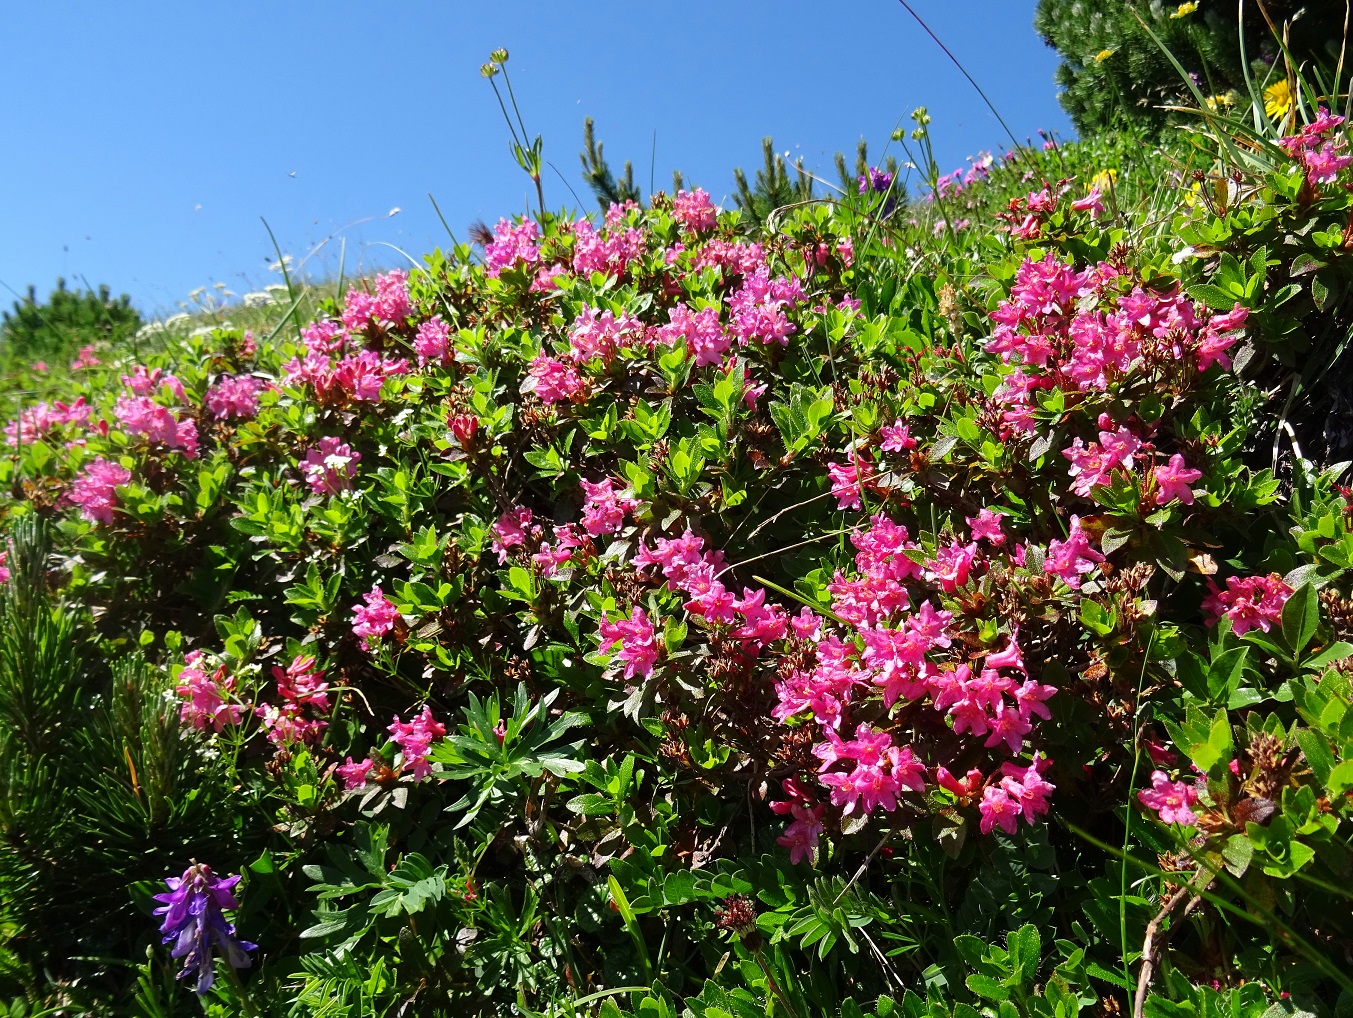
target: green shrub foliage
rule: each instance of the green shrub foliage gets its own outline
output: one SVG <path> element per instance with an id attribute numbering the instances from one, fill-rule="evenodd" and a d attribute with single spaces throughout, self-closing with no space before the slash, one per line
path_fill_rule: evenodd
<path id="1" fill-rule="evenodd" d="M 1332 67 L 1337 63 L 1346 5 L 1335 0 L 1288 0 L 1243 4 L 1243 21 L 1238 19 L 1238 5 L 1210 0 L 1172 4 L 1154 0 L 1140 5 L 1117 0 L 1101 3 L 1084 0 L 1038 0 L 1034 28 L 1063 58 L 1056 74 L 1061 103 L 1078 131 L 1087 134 L 1119 128 L 1155 133 L 1170 119 L 1165 107 L 1193 104 L 1175 60 L 1207 96 L 1247 95 L 1246 71 L 1265 86 L 1286 78 L 1280 48 L 1269 25 L 1287 27 L 1290 54 L 1295 64 L 1315 62 Z M 1253 65 L 1247 68 L 1243 56 L 1248 56 Z"/>
<path id="2" fill-rule="evenodd" d="M 701 190 L 611 207 L 595 221 L 547 211 L 353 288 L 303 326 L 172 334 L 151 357 L 112 356 L 12 427 L 1 467 L 9 574 L 0 613 L 0 985 L 34 1009 L 111 1014 L 817 1016 L 1048 1018 L 1134 1013 L 1156 1018 L 1348 1013 L 1353 853 L 1353 509 L 1342 442 L 1322 421 L 1346 388 L 1352 195 L 1345 124 L 1314 108 L 1297 128 L 1237 122 L 1163 154 L 1121 135 L 974 162 L 907 207 L 884 169 L 842 198 L 720 213 Z"/>

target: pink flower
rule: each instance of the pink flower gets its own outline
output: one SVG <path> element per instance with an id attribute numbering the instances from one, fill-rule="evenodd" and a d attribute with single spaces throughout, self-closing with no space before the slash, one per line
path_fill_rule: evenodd
<path id="1" fill-rule="evenodd" d="M 704 366 L 720 363 L 731 346 L 732 338 L 727 334 L 716 309 L 710 306 L 694 313 L 687 305 L 680 303 L 669 309 L 669 324 L 659 327 L 656 332 L 658 342 L 668 346 L 674 346 L 680 341 L 684 340 L 689 351 L 694 355 L 696 366 Z"/>
<path id="2" fill-rule="evenodd" d="M 964 545 L 957 542 L 953 542 L 945 546 L 937 549 L 933 558 L 925 563 L 925 577 L 932 582 L 938 582 L 942 590 L 951 593 L 968 582 L 969 574 L 977 552 L 977 546 L 975 542 Z"/>
<path id="3" fill-rule="evenodd" d="M 852 453 L 850 463 L 844 464 L 833 461 L 828 461 L 828 472 L 831 483 L 831 493 L 837 500 L 837 510 L 854 509 L 862 509 L 862 495 L 865 486 L 864 482 L 871 476 L 872 465 L 867 457 L 858 453 Z"/>
<path id="4" fill-rule="evenodd" d="M 1088 538 L 1082 530 L 1079 516 L 1072 515 L 1070 533 L 1065 541 L 1054 540 L 1050 542 L 1044 568 L 1046 573 L 1060 577 L 1072 589 L 1080 589 L 1082 575 L 1092 572 L 1096 564 L 1104 561 L 1104 556 L 1091 546 Z"/>
<path id="5" fill-rule="evenodd" d="M 1208 582 L 1211 592 L 1202 604 L 1202 609 L 1213 616 L 1206 622 L 1210 627 L 1224 614 L 1231 620 L 1234 633 L 1239 637 L 1256 628 L 1268 633 L 1272 625 L 1281 623 L 1282 610 L 1293 590 L 1276 572 L 1269 575 L 1243 578 L 1234 576 L 1228 578 L 1226 590 L 1219 590 L 1209 577 Z"/>
<path id="6" fill-rule="evenodd" d="M 493 238 L 485 247 L 485 261 L 489 277 L 498 277 L 503 270 L 514 268 L 520 263 L 533 264 L 539 261 L 540 255 L 536 242 L 539 237 L 539 226 L 529 219 L 517 224 L 510 223 L 505 219 L 500 219 L 494 229 Z"/>
<path id="7" fill-rule="evenodd" d="M 79 506 L 83 517 L 90 522 L 106 524 L 113 523 L 113 511 L 119 505 L 115 490 L 117 486 L 128 484 L 131 479 L 131 471 L 125 467 L 97 456 L 73 481 L 69 495 L 70 501 Z"/>
<path id="8" fill-rule="evenodd" d="M 244 713 L 244 706 L 230 701 L 234 690 L 234 678 L 228 675 L 224 665 L 218 667 L 210 677 L 202 667 L 203 656 L 200 651 L 192 651 L 186 657 L 175 692 L 186 700 L 181 707 L 181 722 L 200 731 L 210 724 L 218 733 L 227 725 L 238 725 Z"/>
<path id="9" fill-rule="evenodd" d="M 1177 499 L 1182 503 L 1190 505 L 1194 503 L 1194 494 L 1189 485 L 1203 476 L 1200 470 L 1186 468 L 1182 454 L 1173 454 L 1167 466 L 1157 466 L 1153 468 L 1153 475 L 1159 487 L 1154 497 L 1156 505 L 1166 505 Z"/>
<path id="10" fill-rule="evenodd" d="M 258 396 L 264 387 L 262 381 L 250 375 L 231 376 L 221 376 L 207 392 L 204 398 L 204 406 L 218 420 L 229 418 L 249 419 L 257 414 L 259 406 Z"/>
<path id="11" fill-rule="evenodd" d="M 924 767 L 914 756 L 909 746 L 898 750 L 886 732 L 874 732 L 867 723 L 860 723 L 853 740 L 844 741 L 831 729 L 825 730 L 829 741 L 814 747 L 814 754 L 823 760 L 822 768 L 824 772 L 839 760 L 854 761 L 855 765 L 849 772 L 833 771 L 819 774 L 819 782 L 832 789 L 831 798 L 834 805 L 843 807 L 843 815 L 850 815 L 858 807 L 865 816 L 878 806 L 889 812 L 897 809 L 897 796 L 902 790 L 924 791 Z"/>
<path id="12" fill-rule="evenodd" d="M 498 554 L 500 564 L 505 563 L 510 550 L 524 545 L 529 537 L 538 540 L 543 534 L 542 527 L 532 523 L 533 515 L 531 509 L 518 507 L 502 515 L 493 525 L 491 529 L 494 535 L 490 549 Z"/>
<path id="13" fill-rule="evenodd" d="M 899 452 L 916 448 L 917 440 L 910 435 L 909 426 L 901 420 L 897 420 L 892 424 L 881 429 L 882 440 L 881 447 L 884 452 Z"/>
<path id="14" fill-rule="evenodd" d="M 102 363 L 96 354 L 94 344 L 83 346 L 77 353 L 77 357 L 71 362 L 70 370 L 77 371 L 97 366 Z"/>
<path id="15" fill-rule="evenodd" d="M 399 746 L 403 768 L 411 774 L 416 781 L 422 781 L 431 775 L 431 764 L 427 758 L 433 741 L 446 735 L 445 726 L 434 719 L 430 706 L 425 705 L 421 713 L 407 723 L 401 722 L 398 716 L 394 716 L 392 724 L 388 728 L 394 742 Z"/>
<path id="16" fill-rule="evenodd" d="M 973 540 L 986 540 L 993 546 L 998 547 L 1006 541 L 1006 536 L 1002 529 L 1001 520 L 1006 516 L 1004 512 L 983 508 L 975 518 L 966 518 Z"/>
<path id="17" fill-rule="evenodd" d="M 300 465 L 306 480 L 315 495 L 335 495 L 350 489 L 357 472 L 357 464 L 361 459 L 361 455 L 353 451 L 349 445 L 332 436 L 325 436 L 320 439 L 318 446 L 310 449 Z"/>
<path id="18" fill-rule="evenodd" d="M 979 826 L 981 833 L 989 834 L 998 826 L 1008 835 L 1016 834 L 1018 820 L 1023 811 L 1020 801 L 1012 797 L 1006 788 L 994 784 L 985 788 L 979 807 L 981 818 Z"/>
<path id="19" fill-rule="evenodd" d="M 546 404 L 570 401 L 575 403 L 584 401 L 586 397 L 586 382 L 573 366 L 542 353 L 531 362 L 528 369 L 529 378 L 524 389 L 533 389 L 538 397 Z"/>
<path id="20" fill-rule="evenodd" d="M 178 378 L 160 368 L 148 369 L 142 365 L 135 365 L 132 375 L 121 375 L 122 382 L 137 396 L 150 397 L 156 396 L 161 388 L 168 388 L 180 403 L 186 403 L 187 399 L 184 388 Z"/>
<path id="21" fill-rule="evenodd" d="M 117 401 L 114 414 L 130 434 L 143 435 L 151 442 L 161 444 L 172 450 L 177 449 L 182 451 L 186 458 L 196 458 L 198 451 L 198 439 L 195 422 L 190 419 L 179 419 L 168 409 L 155 403 L 148 397 L 124 397 Z"/>
<path id="22" fill-rule="evenodd" d="M 380 638 L 393 629 L 395 621 L 399 616 L 397 608 L 384 594 L 378 585 L 373 585 L 372 589 L 364 596 L 364 603 L 354 606 L 352 632 L 362 639 L 367 650 L 373 650 L 380 641 Z"/>
<path id="23" fill-rule="evenodd" d="M 345 764 L 336 767 L 335 772 L 344 782 L 345 791 L 351 791 L 365 787 L 368 782 L 368 775 L 374 764 L 374 760 L 366 759 L 356 763 L 349 755 Z"/>
<path id="24" fill-rule="evenodd" d="M 1054 785 L 1043 779 L 1042 772 L 1051 765 L 1051 761 L 1035 753 L 1031 764 L 1024 768 L 1011 762 L 1004 763 L 1001 768 L 1004 776 L 999 784 L 1010 798 L 1019 804 L 1026 822 L 1032 825 L 1035 817 L 1046 814 L 1050 808 L 1046 798 L 1056 789 Z"/>
<path id="25" fill-rule="evenodd" d="M 624 675 L 626 681 L 632 681 L 636 674 L 645 680 L 651 675 L 658 656 L 659 645 L 653 626 L 646 613 L 641 607 L 635 605 L 628 620 L 622 617 L 615 623 L 603 618 L 599 626 L 601 640 L 599 648 L 603 653 L 609 651 L 617 642 L 622 646 L 616 657 L 625 664 Z"/>
<path id="26" fill-rule="evenodd" d="M 438 315 L 420 323 L 416 331 L 413 345 L 421 367 L 433 362 L 445 365 L 450 361 L 450 326 Z"/>
<path id="27" fill-rule="evenodd" d="M 1092 187 L 1088 194 L 1083 198 L 1071 202 L 1071 208 L 1076 211 L 1088 211 L 1092 220 L 1096 219 L 1105 211 L 1101 191 L 1099 187 Z"/>
<path id="28" fill-rule="evenodd" d="M 582 526 L 593 537 L 615 533 L 624 525 L 625 515 L 638 504 L 632 499 L 622 497 L 614 489 L 614 479 L 607 477 L 596 484 L 581 478 L 580 483 L 584 491 L 587 501 L 583 511 Z"/>
<path id="29" fill-rule="evenodd" d="M 327 721 L 305 718 L 295 704 L 284 704 L 280 707 L 263 703 L 255 709 L 254 713 L 258 717 L 268 740 L 280 748 L 298 743 L 314 745 L 318 743 L 324 730 L 328 725 Z"/>
<path id="30" fill-rule="evenodd" d="M 272 666 L 272 673 L 277 683 L 279 697 L 298 708 L 309 706 L 320 712 L 328 711 L 330 706 L 328 696 L 329 684 L 323 680 L 323 671 L 316 667 L 317 662 L 313 656 L 297 655 L 284 671 L 280 666 Z"/>
<path id="31" fill-rule="evenodd" d="M 1161 821 L 1168 824 L 1178 823 L 1184 826 L 1191 826 L 1197 823 L 1198 818 L 1191 808 L 1198 801 L 1198 792 L 1192 785 L 1181 781 L 1172 783 L 1164 772 L 1158 770 L 1151 773 L 1152 788 L 1138 792 L 1137 799 L 1147 808 L 1157 812 Z"/>
<path id="32" fill-rule="evenodd" d="M 674 200 L 673 216 L 688 231 L 699 232 L 711 229 L 717 224 L 717 211 L 713 204 L 709 195 L 701 188 L 697 188 L 693 191 L 679 191 Z"/>
<path id="33" fill-rule="evenodd" d="M 821 817 L 825 812 L 823 805 L 809 809 L 796 804 L 791 811 L 793 819 L 783 834 L 777 838 L 777 844 L 790 849 L 790 865 L 796 865 L 801 862 L 807 862 L 811 865 L 815 865 L 817 860 L 819 839 L 824 829 Z"/>

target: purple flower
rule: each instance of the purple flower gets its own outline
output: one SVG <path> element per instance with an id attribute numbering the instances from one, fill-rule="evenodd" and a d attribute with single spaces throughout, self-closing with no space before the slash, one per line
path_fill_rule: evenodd
<path id="1" fill-rule="evenodd" d="M 893 175 L 888 172 L 877 167 L 869 167 L 867 174 L 858 177 L 859 191 L 862 195 L 869 192 L 882 193 L 888 191 L 893 181 Z"/>
<path id="2" fill-rule="evenodd" d="M 179 978 L 196 971 L 196 992 L 203 995 L 213 984 L 215 975 L 212 963 L 213 945 L 221 950 L 232 968 L 247 968 L 251 963 L 245 952 L 256 950 L 256 945 L 236 939 L 234 925 L 224 920 L 223 911 L 238 909 L 238 903 L 230 891 L 241 878 L 237 875 L 224 878 L 215 877 L 208 865 L 194 863 L 179 877 L 166 878 L 167 892 L 153 897 L 164 904 L 153 912 L 165 917 L 160 929 L 164 935 L 162 943 L 175 942 L 171 955 L 185 960 Z"/>

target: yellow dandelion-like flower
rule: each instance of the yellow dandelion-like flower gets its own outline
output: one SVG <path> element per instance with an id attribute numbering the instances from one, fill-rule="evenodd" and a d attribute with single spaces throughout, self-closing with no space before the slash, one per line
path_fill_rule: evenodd
<path id="1" fill-rule="evenodd" d="M 1287 78 L 1282 78 L 1264 90 L 1265 111 L 1269 117 L 1276 119 L 1286 116 L 1293 109 L 1293 96 Z"/>
<path id="2" fill-rule="evenodd" d="M 1205 99 L 1205 103 L 1210 110 L 1215 112 L 1220 109 L 1229 109 L 1235 105 L 1235 97 L 1234 93 L 1228 92 L 1223 94 L 1211 96 Z"/>
<path id="3" fill-rule="evenodd" d="M 1200 182 L 1195 182 L 1185 191 L 1184 198 L 1185 205 L 1191 208 L 1196 204 L 1197 198 L 1200 192 Z"/>
<path id="4" fill-rule="evenodd" d="M 1110 49 L 1103 49 L 1095 55 L 1094 60 L 1098 63 L 1102 63 L 1114 55 L 1114 50 Z"/>
<path id="5" fill-rule="evenodd" d="M 1179 19 L 1187 16 L 1198 10 L 1199 2 L 1186 2 L 1180 4 L 1174 12 L 1170 16 L 1171 19 Z"/>
<path id="6" fill-rule="evenodd" d="M 1091 180 L 1091 188 L 1099 188 L 1101 192 L 1110 190 L 1116 182 L 1118 172 L 1116 168 L 1108 168 L 1097 173 Z"/>

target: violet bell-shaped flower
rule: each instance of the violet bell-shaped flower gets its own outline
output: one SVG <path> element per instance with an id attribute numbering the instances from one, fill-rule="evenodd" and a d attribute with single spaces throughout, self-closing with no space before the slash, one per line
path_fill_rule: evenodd
<path id="1" fill-rule="evenodd" d="M 219 949 L 229 964 L 236 969 L 249 967 L 250 961 L 246 952 L 256 950 L 256 945 L 237 939 L 234 925 L 224 918 L 223 912 L 240 907 L 231 891 L 242 877 L 238 875 L 222 878 L 216 877 L 209 866 L 194 861 L 180 877 L 168 877 L 165 882 L 169 890 L 153 897 L 164 904 L 153 912 L 164 917 L 160 930 L 164 935 L 162 943 L 175 942 L 170 954 L 176 959 L 183 958 L 184 966 L 178 978 L 196 973 L 195 992 L 205 995 L 216 979 L 211 957 L 214 948 Z"/>

